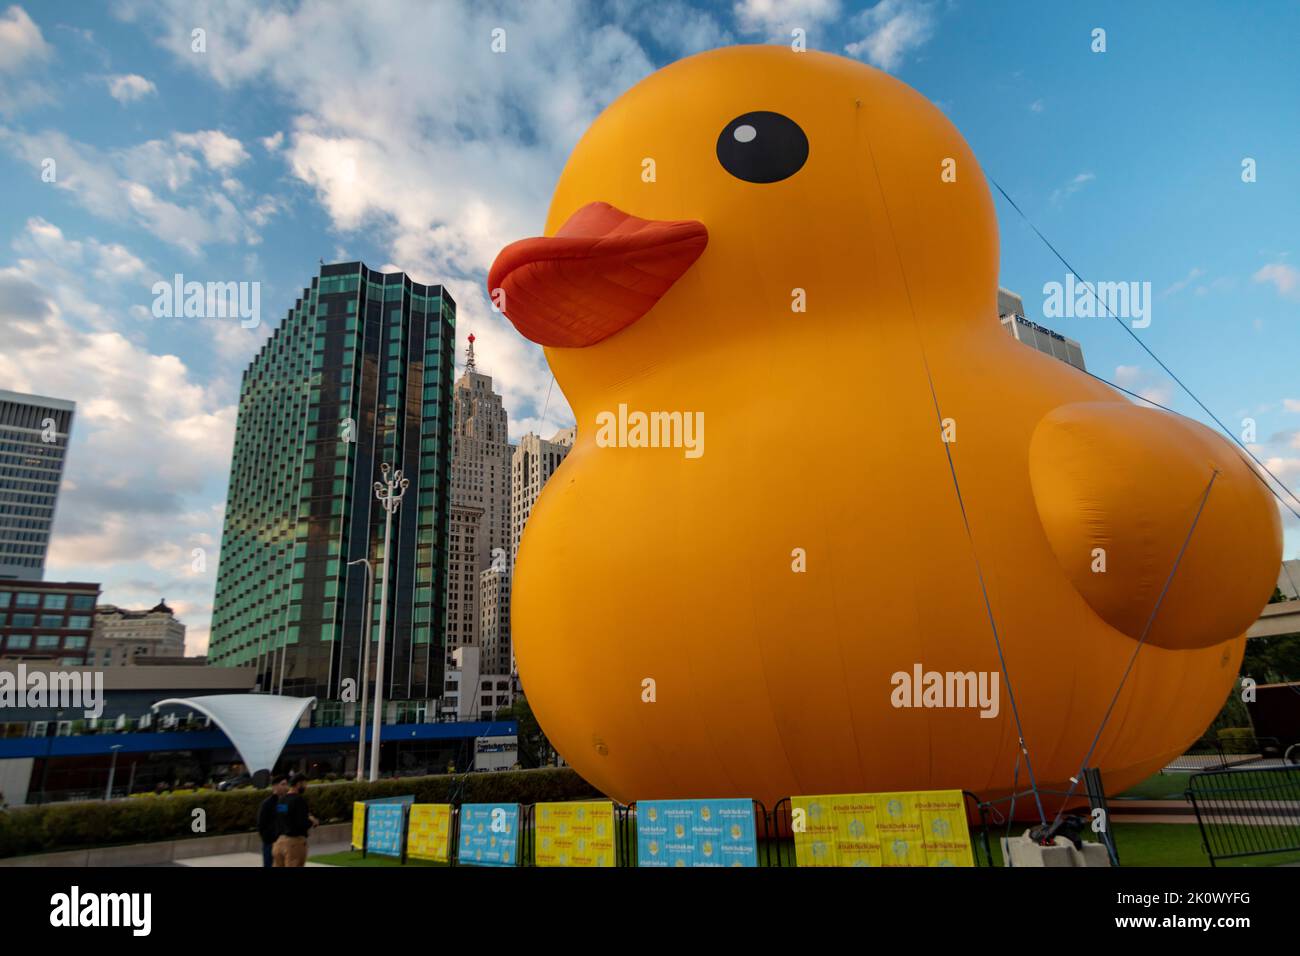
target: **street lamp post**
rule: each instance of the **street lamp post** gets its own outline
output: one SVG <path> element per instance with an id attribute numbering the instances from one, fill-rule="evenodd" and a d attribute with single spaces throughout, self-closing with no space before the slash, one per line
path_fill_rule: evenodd
<path id="1" fill-rule="evenodd" d="M 364 565 L 366 572 L 365 613 L 365 622 L 363 630 L 363 640 L 361 674 L 360 727 L 359 731 L 356 780 L 360 782 L 363 778 L 363 769 L 365 764 L 366 746 L 369 661 L 373 612 L 373 568 L 367 557 L 348 562 L 349 566 Z"/>
<path id="2" fill-rule="evenodd" d="M 110 767 L 110 772 L 105 793 L 105 801 L 110 800 L 111 797 L 118 751 L 122 748 L 122 744 L 115 744 L 110 747 L 112 755 Z"/>
<path id="3" fill-rule="evenodd" d="M 383 560 L 381 582 L 381 605 L 376 670 L 376 683 L 369 779 L 372 783 L 378 779 L 382 717 L 383 693 L 382 685 L 384 674 L 387 603 L 392 519 L 409 484 L 409 479 L 404 478 L 400 469 L 394 471 L 386 461 L 381 466 L 383 480 L 374 483 L 375 495 L 386 511 Z"/>

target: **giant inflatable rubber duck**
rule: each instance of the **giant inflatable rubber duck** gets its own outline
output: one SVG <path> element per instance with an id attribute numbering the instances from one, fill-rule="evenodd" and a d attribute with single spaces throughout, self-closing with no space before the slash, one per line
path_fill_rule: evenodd
<path id="1" fill-rule="evenodd" d="M 1268 491 L 1236 448 L 1195 421 L 1136 404 L 1079 370 L 1017 342 L 998 325 L 998 233 L 989 188 L 969 145 L 939 110 L 904 83 L 854 60 L 774 46 L 740 46 L 699 54 L 659 70 L 614 101 L 577 144 L 556 187 L 543 237 L 514 242 L 499 254 L 488 281 L 510 321 L 544 351 L 577 419 L 577 444 L 544 489 L 524 531 L 513 583 L 512 635 L 524 690 L 547 737 L 582 775 L 615 799 L 751 796 L 768 803 L 793 794 L 964 788 L 990 798 L 1029 786 L 1011 692 L 1039 787 L 1069 788 L 1123 683 L 1089 761 L 1114 793 L 1153 773 L 1203 733 L 1235 683 L 1247 629 L 1271 594 L 1281 555 L 1280 519 Z M 994 675 L 1000 706 L 981 706 L 903 686 L 913 677 L 933 690 L 931 675 Z"/>

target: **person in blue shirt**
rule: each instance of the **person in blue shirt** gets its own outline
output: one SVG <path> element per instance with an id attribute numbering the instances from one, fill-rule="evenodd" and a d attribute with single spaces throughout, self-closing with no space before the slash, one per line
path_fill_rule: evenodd
<path id="1" fill-rule="evenodd" d="M 288 778 L 281 774 L 274 779 L 270 794 L 260 805 L 257 818 L 257 826 L 262 844 L 263 867 L 273 867 L 273 846 L 279 835 L 277 826 L 278 806 L 281 799 L 288 791 Z"/>
<path id="2" fill-rule="evenodd" d="M 281 797 L 276 808 L 277 838 L 273 846 L 273 867 L 304 867 L 307 859 L 307 841 L 309 830 L 319 822 L 311 813 L 305 796 L 306 786 L 306 777 L 299 776 L 290 781 L 288 793 Z"/>

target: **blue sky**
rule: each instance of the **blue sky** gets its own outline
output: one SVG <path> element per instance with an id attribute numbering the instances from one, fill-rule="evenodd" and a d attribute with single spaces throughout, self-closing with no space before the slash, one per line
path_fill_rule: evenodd
<path id="1" fill-rule="evenodd" d="M 941 106 L 967 137 L 984 168 L 1088 279 L 1152 283 L 1151 326 L 1138 333 L 1229 426 L 1256 420 L 1256 452 L 1293 488 L 1300 483 L 1300 254 L 1295 223 L 1300 222 L 1298 3 L 1065 3 L 890 0 L 702 3 L 619 0 L 604 3 L 254 2 L 28 2 L 0 3 L 0 386 L 77 400 L 78 415 L 47 577 L 103 581 L 106 602 L 146 606 L 165 595 L 190 626 L 191 651 L 205 647 L 240 371 L 323 259 L 358 258 L 449 285 L 461 308 L 460 336 L 475 331 L 481 367 L 496 377 L 510 412 L 512 436 L 570 423 L 558 389 L 540 420 L 550 378 L 541 354 L 486 308 L 482 277 L 500 245 L 540 230 L 551 188 L 573 143 L 607 101 L 657 67 L 697 50 L 737 42 L 780 42 L 801 26 L 811 47 L 857 57 L 896 74 Z M 1043 283 L 1064 280 L 1064 268 L 1000 198 L 1002 284 L 1023 293 L 1029 315 L 1080 341 L 1092 371 L 1196 417 L 1202 416 L 1111 319 L 1042 318 Z M 262 325 L 253 330 L 231 320 L 154 319 L 151 284 L 179 272 L 189 280 L 260 282 Z M 506 54 L 489 50 L 492 28 L 506 29 Z M 1300 556 L 1300 532 L 1289 522 L 1287 556 Z M 1257 181 L 1242 182 L 1242 159 L 1255 160 Z M 1094 28 L 1106 30 L 1106 52 L 1092 52 Z M 205 50 L 193 50 L 193 29 L 204 29 Z M 45 159 L 54 159 L 54 182 L 42 181 Z"/>

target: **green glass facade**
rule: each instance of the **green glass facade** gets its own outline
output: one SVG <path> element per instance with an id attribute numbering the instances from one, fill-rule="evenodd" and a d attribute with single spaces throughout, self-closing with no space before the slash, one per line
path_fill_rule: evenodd
<path id="1" fill-rule="evenodd" d="M 377 639 L 385 514 L 372 491 L 383 461 L 400 468 L 411 483 L 393 522 L 384 697 L 400 700 L 431 700 L 442 696 L 445 587 L 451 454 L 455 303 L 442 287 L 417 284 L 401 273 L 380 274 L 356 262 L 325 265 L 247 369 L 242 382 L 208 658 L 216 665 L 257 667 L 261 690 L 338 701 L 347 678 L 360 679 L 366 569 L 347 563 L 367 556 L 375 567 L 372 638 Z"/>

